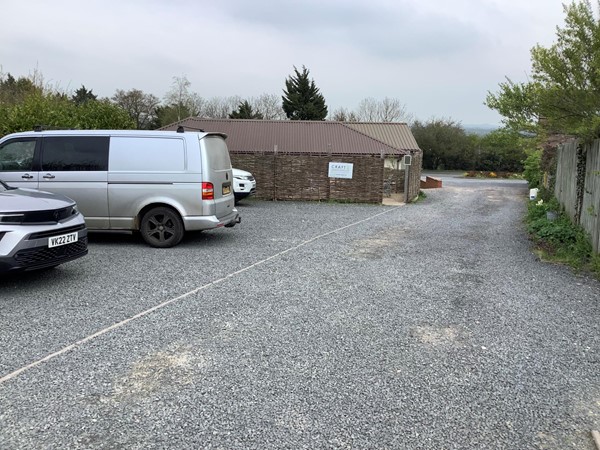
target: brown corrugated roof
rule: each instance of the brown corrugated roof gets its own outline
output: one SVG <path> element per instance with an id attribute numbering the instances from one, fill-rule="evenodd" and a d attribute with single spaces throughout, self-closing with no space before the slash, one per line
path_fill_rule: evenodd
<path id="1" fill-rule="evenodd" d="M 272 152 L 306 154 L 333 154 L 402 155 L 419 149 L 406 124 L 381 124 L 386 126 L 380 127 L 357 123 L 357 128 L 350 127 L 348 123 L 328 121 L 292 121 L 270 120 L 212 119 L 191 117 L 162 128 L 164 130 L 176 130 L 179 125 L 190 131 L 199 130 L 221 132 L 228 134 L 227 143 L 230 152 Z M 369 132 L 378 133 L 374 136 Z"/>
<path id="2" fill-rule="evenodd" d="M 368 122 L 345 122 L 344 125 L 371 137 L 375 138 L 392 147 L 410 150 L 418 150 L 419 147 L 409 127 L 406 123 L 394 123 L 388 122 L 384 123 Z"/>

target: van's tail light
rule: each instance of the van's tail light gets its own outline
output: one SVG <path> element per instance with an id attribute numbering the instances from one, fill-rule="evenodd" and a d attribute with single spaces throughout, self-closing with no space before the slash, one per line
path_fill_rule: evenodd
<path id="1" fill-rule="evenodd" d="M 202 199 L 205 200 L 214 200 L 214 187 L 212 183 L 208 182 L 203 182 L 202 185 Z"/>

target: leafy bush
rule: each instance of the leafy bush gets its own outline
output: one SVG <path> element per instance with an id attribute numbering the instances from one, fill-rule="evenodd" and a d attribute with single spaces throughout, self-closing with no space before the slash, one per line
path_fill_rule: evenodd
<path id="1" fill-rule="evenodd" d="M 53 93 L 47 94 L 35 93 L 28 96 L 18 104 L 5 106 L 0 109 L 0 136 L 14 132 L 27 131 L 33 130 L 34 126 L 39 125 L 52 128 L 77 129 L 97 129 L 101 128 L 124 129 L 134 128 L 135 124 L 125 110 L 107 100 L 99 100 L 89 101 L 81 105 L 77 105 L 68 99 L 65 95 Z"/>
<path id="2" fill-rule="evenodd" d="M 560 211 L 560 205 L 554 197 L 546 202 L 542 199 L 529 203 L 526 221 L 529 233 L 548 259 L 567 264 L 577 269 L 586 268 L 600 276 L 600 256 L 594 253 L 589 237 L 582 227 L 574 225 L 566 214 Z M 549 218 L 548 212 L 554 213 L 555 218 Z"/>
<path id="3" fill-rule="evenodd" d="M 523 176 L 528 182 L 530 188 L 535 188 L 541 186 L 543 177 L 543 172 L 541 167 L 542 151 L 537 149 L 531 152 L 530 152 L 524 162 L 524 167 Z"/>

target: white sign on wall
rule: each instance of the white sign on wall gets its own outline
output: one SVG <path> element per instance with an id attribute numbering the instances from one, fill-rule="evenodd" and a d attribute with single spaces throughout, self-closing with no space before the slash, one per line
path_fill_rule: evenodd
<path id="1" fill-rule="evenodd" d="M 353 173 L 353 163 L 329 162 L 329 172 L 328 174 L 329 178 L 337 178 L 352 179 Z"/>

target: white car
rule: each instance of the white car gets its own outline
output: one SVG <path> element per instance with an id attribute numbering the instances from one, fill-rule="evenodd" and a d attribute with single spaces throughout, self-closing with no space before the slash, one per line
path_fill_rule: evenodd
<path id="1" fill-rule="evenodd" d="M 255 179 L 251 173 L 240 169 L 232 168 L 234 180 L 233 189 L 236 202 L 242 199 L 254 194 L 256 190 L 256 183 Z"/>
<path id="2" fill-rule="evenodd" d="M 75 203 L 72 199 L 59 195 L 28 189 L 19 189 L 11 187 L 0 181 L 0 273 L 49 268 L 83 256 L 87 254 L 87 231 L 83 217 L 79 212 Z"/>

